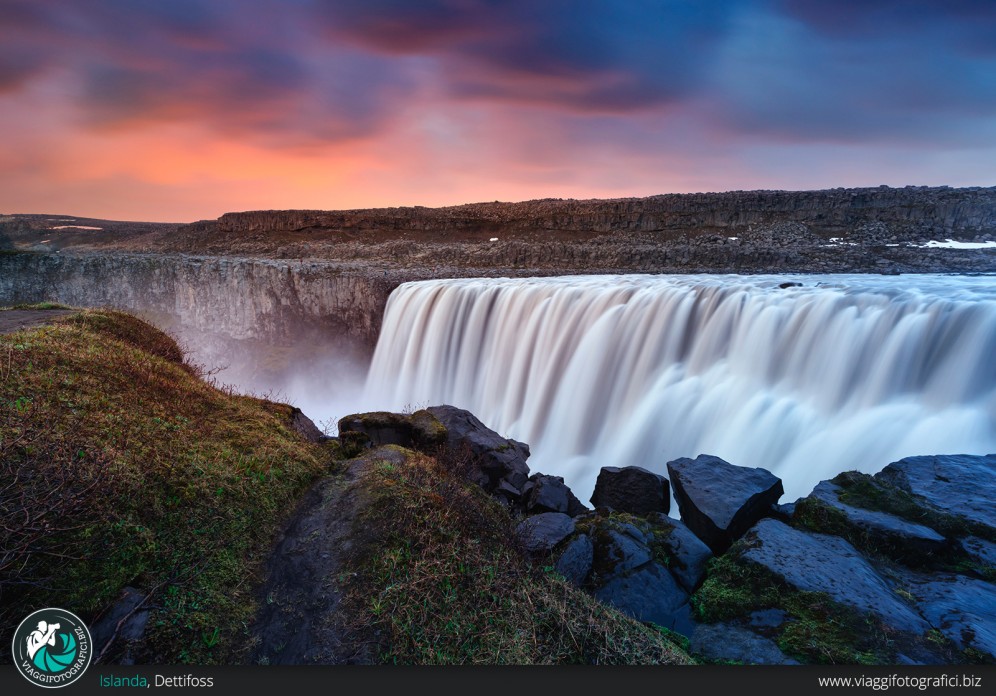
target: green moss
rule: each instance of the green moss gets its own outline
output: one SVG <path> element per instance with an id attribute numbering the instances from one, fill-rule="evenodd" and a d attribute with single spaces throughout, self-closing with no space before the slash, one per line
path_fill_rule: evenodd
<path id="1" fill-rule="evenodd" d="M 415 444 L 425 451 L 429 451 L 446 443 L 448 433 L 446 427 L 434 416 L 429 411 L 422 409 L 411 415 L 410 421 L 415 432 Z"/>
<path id="2" fill-rule="evenodd" d="M 65 310 L 72 309 L 68 306 L 52 302 L 41 302 L 37 303 L 18 304 L 6 307 L 0 307 L 0 311 L 13 310 Z"/>

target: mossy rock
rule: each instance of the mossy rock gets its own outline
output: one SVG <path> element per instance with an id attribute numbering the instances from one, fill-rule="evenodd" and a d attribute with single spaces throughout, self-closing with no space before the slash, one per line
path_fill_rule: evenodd
<path id="1" fill-rule="evenodd" d="M 945 513 L 932 507 L 929 502 L 909 492 L 867 474 L 856 472 L 844 472 L 831 481 L 843 489 L 839 499 L 844 503 L 865 509 L 885 512 L 934 529 L 948 538 L 961 538 L 973 535 L 996 543 L 996 530 L 986 525 L 974 523 L 966 519 Z"/>
<path id="2" fill-rule="evenodd" d="M 427 411 L 421 410 L 413 414 L 405 414 L 386 412 L 372 412 L 349 415 L 339 420 L 340 435 L 353 432 L 365 434 L 374 446 L 389 445 L 396 445 L 431 453 L 446 442 L 447 432 L 442 423 Z"/>
<path id="3" fill-rule="evenodd" d="M 784 620 L 765 631 L 786 654 L 804 663 L 827 664 L 895 664 L 899 653 L 918 656 L 927 661 L 948 663 L 965 662 L 964 657 L 950 641 L 936 635 L 916 636 L 896 633 L 871 616 L 840 604 L 824 593 L 795 590 L 770 571 L 739 558 L 749 543 L 741 540 L 725 554 L 709 561 L 706 579 L 691 599 L 696 619 L 705 623 L 726 622 L 749 626 L 753 612 L 776 609 L 784 614 Z"/>

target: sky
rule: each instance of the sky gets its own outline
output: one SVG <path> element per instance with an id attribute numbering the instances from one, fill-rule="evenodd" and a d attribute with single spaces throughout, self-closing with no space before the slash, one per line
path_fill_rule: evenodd
<path id="1" fill-rule="evenodd" d="M 641 196 L 672 192 L 922 185 L 996 186 L 996 2 L 992 0 L 79 0 L 0 0 L 0 213 L 50 213 L 125 220 L 190 221 L 248 209 L 331 209 L 410 205 L 437 206 L 479 201 Z"/>

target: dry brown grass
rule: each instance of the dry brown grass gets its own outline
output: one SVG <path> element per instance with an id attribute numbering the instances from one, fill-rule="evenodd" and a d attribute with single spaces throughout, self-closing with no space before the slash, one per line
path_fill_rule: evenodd
<path id="1" fill-rule="evenodd" d="M 0 502 L 0 633 L 6 633 L 31 610 L 46 605 L 64 606 L 89 620 L 128 584 L 155 591 L 147 645 L 141 660 L 211 662 L 239 659 L 255 606 L 251 592 L 262 559 L 283 516 L 304 487 L 326 468 L 321 450 L 298 437 L 289 426 L 288 407 L 223 391 L 202 380 L 170 337 L 127 313 L 90 310 L 55 321 L 52 325 L 0 336 Z"/>
<path id="2" fill-rule="evenodd" d="M 359 632 L 368 636 L 379 636 L 381 661 L 404 664 L 670 664 L 691 662 L 687 655 L 659 629 L 631 620 L 556 577 L 550 568 L 533 567 L 515 546 L 510 515 L 477 487 L 465 484 L 430 457 L 412 452 L 404 466 L 381 461 L 363 475 L 360 485 L 369 502 L 356 524 L 361 543 L 353 564 L 360 571 L 353 579 L 347 604 L 360 620 Z"/>

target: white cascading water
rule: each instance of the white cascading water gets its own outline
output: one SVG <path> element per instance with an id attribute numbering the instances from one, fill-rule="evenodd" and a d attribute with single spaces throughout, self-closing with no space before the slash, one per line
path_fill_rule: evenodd
<path id="1" fill-rule="evenodd" d="M 707 453 L 741 466 L 766 468 L 783 479 L 788 500 L 807 494 L 817 482 L 847 470 L 874 472 L 903 456 L 948 453 L 984 454 L 996 451 L 996 277 L 824 275 L 790 277 L 802 286 L 781 288 L 785 276 L 595 276 L 519 279 L 463 279 L 402 284 L 390 297 L 366 385 L 365 402 L 369 408 L 390 409 L 448 403 L 470 410 L 497 432 L 531 444 L 531 470 L 563 476 L 585 502 L 601 466 L 637 465 L 665 474 L 667 460 Z"/>

